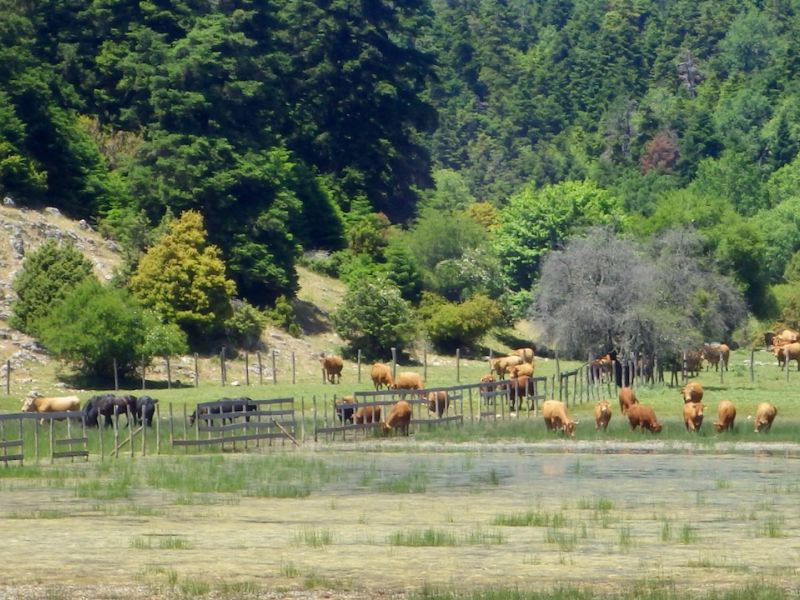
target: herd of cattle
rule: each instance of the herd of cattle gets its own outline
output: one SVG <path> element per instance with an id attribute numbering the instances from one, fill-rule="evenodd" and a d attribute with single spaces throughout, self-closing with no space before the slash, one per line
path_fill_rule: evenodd
<path id="1" fill-rule="evenodd" d="M 106 428 L 114 424 L 114 420 L 124 415 L 136 425 L 143 424 L 151 427 L 158 400 L 146 395 L 141 396 L 105 394 L 93 396 L 86 401 L 82 408 L 78 396 L 48 397 L 42 396 L 34 392 L 23 400 L 21 408 L 22 412 L 50 413 L 75 412 L 80 411 L 81 419 L 86 426 L 93 427 L 99 427 L 99 417 L 103 417 Z"/>

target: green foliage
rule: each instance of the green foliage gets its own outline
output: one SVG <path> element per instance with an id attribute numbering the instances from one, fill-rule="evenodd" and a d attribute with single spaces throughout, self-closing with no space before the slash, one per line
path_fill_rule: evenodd
<path id="1" fill-rule="evenodd" d="M 187 335 L 176 323 L 162 323 L 156 314 L 150 311 L 144 311 L 143 318 L 144 338 L 141 352 L 145 357 L 164 356 L 174 356 L 184 354 L 188 351 Z"/>
<path id="2" fill-rule="evenodd" d="M 387 279 L 396 285 L 404 299 L 413 303 L 417 303 L 421 296 L 423 284 L 422 274 L 411 251 L 402 243 L 402 237 L 396 235 L 390 242 L 384 253 L 386 262 L 384 266 Z"/>
<path id="3" fill-rule="evenodd" d="M 72 244 L 60 244 L 53 240 L 48 240 L 40 247 L 27 255 L 22 265 L 22 269 L 15 277 L 12 286 L 18 297 L 12 304 L 12 313 L 11 324 L 22 331 L 35 334 L 37 330 L 37 321 L 48 314 L 54 305 L 63 300 L 74 286 L 92 275 L 92 264 Z"/>
<path id="4" fill-rule="evenodd" d="M 398 288 L 385 277 L 379 275 L 350 285 L 339 308 L 332 316 L 333 323 L 338 334 L 347 341 L 352 352 L 359 349 L 367 356 L 374 357 L 384 356 L 390 347 L 404 348 L 412 340 L 415 333 L 415 325 L 410 305 L 402 297 Z"/>
<path id="5" fill-rule="evenodd" d="M 291 303 L 285 296 L 281 296 L 276 301 L 274 306 L 266 312 L 266 316 L 272 323 L 286 331 L 292 336 L 299 337 L 302 332 L 297 322 L 295 313 Z"/>
<path id="6" fill-rule="evenodd" d="M 72 363 L 85 375 L 109 379 L 113 376 L 113 363 L 116 358 L 118 367 L 123 373 L 132 371 L 138 364 L 146 348 L 147 320 L 142 311 L 125 290 L 101 285 L 98 281 L 88 277 L 76 287 L 39 322 L 39 337 L 43 345 L 56 356 Z M 163 349 L 164 337 L 157 332 L 146 349 Z"/>
<path id="7" fill-rule="evenodd" d="M 226 337 L 236 347 L 240 347 L 249 350 L 255 350 L 259 345 L 261 336 L 270 318 L 261 311 L 244 300 L 233 300 L 232 305 L 232 315 L 225 321 Z"/>
<path id="8" fill-rule="evenodd" d="M 511 198 L 508 205 L 501 213 L 501 224 L 494 238 L 494 249 L 498 256 L 508 279 L 515 289 L 528 289 L 537 278 L 542 259 L 549 251 L 558 247 L 568 238 L 582 228 L 591 225 L 619 223 L 623 220 L 623 214 L 616 199 L 590 181 L 569 181 L 560 184 L 537 189 L 529 187 Z"/>
<path id="9" fill-rule="evenodd" d="M 467 348 L 473 347 L 494 325 L 498 324 L 501 313 L 496 302 L 482 295 L 478 294 L 459 304 L 451 303 L 430 294 L 425 294 L 421 303 L 419 311 L 423 324 L 434 346 L 440 350 L 451 351 L 458 347 Z"/>
<path id="10" fill-rule="evenodd" d="M 380 257 L 388 243 L 388 231 L 390 223 L 385 215 L 377 213 L 369 213 L 348 226 L 346 236 L 349 250 L 354 254 L 365 254 L 372 257 Z"/>
<path id="11" fill-rule="evenodd" d="M 174 322 L 181 326 L 188 335 L 191 342 L 195 343 L 203 336 L 220 332 L 226 320 L 231 314 L 231 298 L 235 290 L 234 283 L 226 278 L 224 265 L 216 248 L 207 244 L 203 220 L 198 212 L 187 211 L 170 224 L 166 234 L 142 257 L 136 270 L 130 280 L 130 289 L 144 307 L 154 310 L 166 322 Z"/>

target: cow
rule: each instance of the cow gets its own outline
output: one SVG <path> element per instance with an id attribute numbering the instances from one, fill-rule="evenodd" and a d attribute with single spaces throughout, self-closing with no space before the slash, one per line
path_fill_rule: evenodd
<path id="1" fill-rule="evenodd" d="M 381 422 L 381 429 L 384 436 L 389 434 L 392 429 L 398 430 L 406 436 L 409 436 L 409 427 L 412 417 L 412 410 L 410 404 L 404 400 L 398 400 L 391 408 L 385 422 Z"/>
<path id="2" fill-rule="evenodd" d="M 483 401 L 485 405 L 494 404 L 494 393 L 498 385 L 493 374 L 491 372 L 480 377 L 479 384 L 479 394 Z"/>
<path id="3" fill-rule="evenodd" d="M 533 391 L 532 383 L 530 377 L 524 375 L 519 377 L 509 380 L 508 384 L 509 388 L 509 410 L 522 410 L 522 403 L 523 399 L 528 397 Z"/>
<path id="4" fill-rule="evenodd" d="M 703 356 L 701 351 L 689 350 L 684 353 L 684 367 L 687 374 L 694 376 L 698 376 L 701 369 Z"/>
<path id="5" fill-rule="evenodd" d="M 662 429 L 662 425 L 658 423 L 654 412 L 651 407 L 640 404 L 635 404 L 628 408 L 627 416 L 630 424 L 633 431 L 640 427 L 642 432 L 647 430 L 653 433 L 659 433 Z"/>
<path id="6" fill-rule="evenodd" d="M 201 418 L 206 415 L 204 419 L 209 426 L 214 419 L 208 417 L 208 415 L 223 415 L 222 420 L 223 424 L 228 423 L 232 423 L 237 415 L 232 414 L 240 411 L 248 423 L 250 419 L 250 413 L 257 412 L 258 408 L 257 404 L 247 397 L 242 397 L 238 398 L 223 398 L 210 406 L 206 405 L 199 406 L 193 411 L 189 417 L 190 424 L 193 425 L 196 419 Z"/>
<path id="7" fill-rule="evenodd" d="M 548 431 L 555 431 L 559 430 L 569 437 L 574 437 L 575 433 L 575 427 L 580 422 L 571 420 L 568 415 L 564 403 L 556 400 L 546 400 L 542 406 L 542 414 Z"/>
<path id="8" fill-rule="evenodd" d="M 424 385 L 421 376 L 417 373 L 409 371 L 403 371 L 398 374 L 393 386 L 394 389 L 401 390 L 418 390 L 423 389 Z"/>
<path id="9" fill-rule="evenodd" d="M 717 433 L 721 433 L 723 431 L 731 431 L 733 430 L 736 413 L 735 407 L 731 401 L 727 400 L 721 400 L 717 408 L 718 420 L 712 425 Z"/>
<path id="10" fill-rule="evenodd" d="M 704 391 L 702 385 L 697 381 L 689 381 L 680 391 L 685 403 L 696 402 L 701 402 L 703 397 Z"/>
<path id="11" fill-rule="evenodd" d="M 352 419 L 354 424 L 377 423 L 380 421 L 381 413 L 381 407 L 376 405 L 368 405 L 364 406 L 360 406 L 354 413 Z"/>
<path id="12" fill-rule="evenodd" d="M 126 419 L 133 418 L 129 412 L 130 408 L 129 402 L 125 399 L 111 394 L 103 394 L 90 397 L 83 406 L 83 418 L 86 425 L 92 427 L 99 427 L 99 417 L 103 415 L 104 419 L 105 427 L 110 427 L 120 415 L 126 415 Z"/>
<path id="13" fill-rule="evenodd" d="M 606 430 L 612 415 L 609 402 L 605 400 L 599 400 L 594 407 L 595 429 L 597 430 L 601 429 Z"/>
<path id="14" fill-rule="evenodd" d="M 797 361 L 798 369 L 800 372 L 800 342 L 793 342 L 791 343 L 787 343 L 781 346 L 773 346 L 772 352 L 777 357 L 778 363 L 781 369 L 788 368 L 787 356 L 789 360 Z"/>
<path id="15" fill-rule="evenodd" d="M 427 394 L 428 409 L 429 413 L 433 413 L 436 414 L 437 418 L 441 418 L 449 409 L 450 401 L 449 397 L 446 391 L 432 391 Z"/>
<path id="16" fill-rule="evenodd" d="M 523 364 L 512 366 L 509 371 L 509 373 L 512 379 L 516 379 L 522 376 L 532 377 L 534 373 L 534 368 L 533 364 L 523 363 Z"/>
<path id="17" fill-rule="evenodd" d="M 534 348 L 530 347 L 525 347 L 513 350 L 512 355 L 516 355 L 521 357 L 525 363 L 533 364 L 535 355 Z"/>
<path id="18" fill-rule="evenodd" d="M 757 407 L 754 423 L 755 429 L 753 430 L 757 433 L 762 431 L 769 432 L 775 417 L 777 414 L 777 408 L 769 402 L 762 402 Z M 748 416 L 748 420 L 752 419 Z"/>
<path id="19" fill-rule="evenodd" d="M 612 369 L 612 358 L 608 353 L 596 359 L 589 362 L 588 369 L 588 375 L 590 383 L 605 382 L 610 380 Z"/>
<path id="20" fill-rule="evenodd" d="M 149 427 L 152 426 L 152 423 L 156 407 L 158 400 L 146 395 L 136 397 L 135 402 L 135 409 L 133 413 L 135 423 L 142 423 Z"/>
<path id="21" fill-rule="evenodd" d="M 341 424 L 343 424 L 347 421 L 353 421 L 353 416 L 356 409 L 357 402 L 352 395 L 348 395 L 335 399 L 334 404 L 334 411 Z"/>
<path id="22" fill-rule="evenodd" d="M 702 424 L 705 405 L 700 402 L 688 402 L 683 404 L 683 418 L 687 431 L 698 432 Z"/>
<path id="23" fill-rule="evenodd" d="M 639 402 L 633 389 L 628 387 L 621 387 L 618 393 L 621 415 L 626 415 L 629 408 L 633 405 Z"/>
<path id="24" fill-rule="evenodd" d="M 496 373 L 499 378 L 503 379 L 507 371 L 514 366 L 520 365 L 524 362 L 521 356 L 515 355 L 511 355 L 490 360 L 490 367 L 492 371 Z"/>
<path id="25" fill-rule="evenodd" d="M 319 360 L 326 378 L 328 382 L 332 384 L 336 383 L 340 383 L 341 377 L 341 373 L 343 369 L 343 360 L 337 356 L 323 356 Z"/>
<path id="26" fill-rule="evenodd" d="M 715 367 L 715 370 L 719 370 L 721 360 L 723 369 L 727 372 L 730 354 L 730 349 L 728 345 L 716 343 L 710 344 L 706 343 L 703 346 L 701 351 L 704 359 L 707 362 L 706 371 L 712 363 Z"/>
<path id="27" fill-rule="evenodd" d="M 26 412 L 47 413 L 56 412 L 68 412 L 80 410 L 80 399 L 76 396 L 50 397 L 41 396 L 37 394 L 31 394 L 22 401 L 21 411 Z M 42 418 L 39 423 L 44 423 L 46 419 Z"/>
<path id="28" fill-rule="evenodd" d="M 384 387 L 389 390 L 393 387 L 394 381 L 391 370 L 388 366 L 382 363 L 374 363 L 371 368 L 371 377 L 376 391 Z"/>

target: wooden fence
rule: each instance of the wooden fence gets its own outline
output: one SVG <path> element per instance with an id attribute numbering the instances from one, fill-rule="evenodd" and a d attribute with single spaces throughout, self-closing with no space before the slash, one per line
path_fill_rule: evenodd
<path id="1" fill-rule="evenodd" d="M 48 441 L 48 455 L 52 464 L 56 459 L 69 458 L 84 458 L 88 460 L 89 454 L 89 440 L 81 413 L 72 412 L 34 413 L 16 413 L 0 415 L 0 459 L 7 467 L 10 462 L 24 463 L 26 451 L 33 449 L 34 459 L 38 462 L 40 458 L 40 440 L 45 434 Z M 33 443 L 26 446 L 26 433 L 32 429 Z M 66 421 L 65 431 L 55 426 L 58 421 Z"/>

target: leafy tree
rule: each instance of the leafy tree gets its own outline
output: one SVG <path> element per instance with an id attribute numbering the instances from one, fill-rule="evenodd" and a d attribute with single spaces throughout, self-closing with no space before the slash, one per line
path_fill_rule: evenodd
<path id="1" fill-rule="evenodd" d="M 21 270 L 16 276 L 11 286 L 18 298 L 12 303 L 12 313 L 11 324 L 22 331 L 36 335 L 38 329 L 37 321 L 49 313 L 53 306 L 65 298 L 71 289 L 88 277 L 92 276 L 92 264 L 72 244 L 60 244 L 53 240 L 49 240 L 26 256 Z"/>
<path id="2" fill-rule="evenodd" d="M 145 332 L 141 352 L 146 358 L 158 356 L 172 356 L 184 354 L 188 349 L 187 335 L 176 323 L 162 323 L 156 314 L 151 311 L 143 311 L 143 327 Z"/>
<path id="3" fill-rule="evenodd" d="M 154 310 L 166 322 L 175 322 L 183 328 L 192 343 L 196 343 L 205 336 L 220 332 L 231 313 L 231 297 L 236 289 L 234 283 L 225 277 L 225 269 L 216 247 L 207 244 L 202 216 L 194 211 L 186 211 L 170 225 L 164 236 L 146 252 L 130 280 L 130 288 L 144 307 Z"/>
<path id="4" fill-rule="evenodd" d="M 268 317 L 260 310 L 245 301 L 235 300 L 232 303 L 233 310 L 225 325 L 228 340 L 235 346 L 251 350 L 255 349 L 259 346 L 262 334 L 268 322 Z M 286 303 L 285 298 L 279 303 L 282 308 Z"/>
<path id="5" fill-rule="evenodd" d="M 96 279 L 88 278 L 77 286 L 41 320 L 39 337 L 44 346 L 55 355 L 76 365 L 79 371 L 88 376 L 109 379 L 113 376 L 113 365 L 115 358 L 120 371 L 130 373 L 137 366 L 142 355 L 146 350 L 153 351 L 175 350 L 180 344 L 172 345 L 175 332 L 155 329 L 147 330 L 146 325 L 148 321 L 142 311 L 125 290 L 101 285 Z"/>
<path id="6" fill-rule="evenodd" d="M 501 224 L 494 238 L 494 248 L 505 271 L 506 276 L 516 290 L 529 288 L 538 276 L 541 261 L 547 253 L 563 244 L 566 239 L 582 228 L 591 225 L 617 223 L 624 219 L 617 200 L 607 192 L 599 188 L 591 181 L 578 182 L 569 181 L 560 184 L 537 189 L 529 187 L 510 199 L 508 206 L 501 211 Z"/>
<path id="7" fill-rule="evenodd" d="M 460 258 L 467 250 L 477 247 L 484 239 L 484 231 L 475 221 L 471 219 L 462 211 L 442 211 L 432 208 L 423 208 L 413 227 L 409 232 L 407 244 L 421 268 L 429 275 L 440 262 Z"/>
<path id="8" fill-rule="evenodd" d="M 404 299 L 413 303 L 417 303 L 421 296 L 423 285 L 422 274 L 411 251 L 404 245 L 400 236 L 394 236 L 390 241 L 385 252 L 386 262 L 384 266 L 387 279 L 396 285 Z"/>
<path id="9" fill-rule="evenodd" d="M 500 316 L 500 310 L 496 302 L 481 294 L 476 294 L 469 299 L 459 304 L 449 302 L 426 293 L 420 307 L 420 314 L 423 324 L 432 342 L 436 348 L 447 351 L 452 351 L 456 348 L 463 347 L 469 348 L 474 346 L 489 330 L 499 322 Z"/>
<path id="10" fill-rule="evenodd" d="M 374 357 L 384 356 L 390 347 L 402 348 L 412 341 L 415 331 L 415 325 L 410 305 L 403 299 L 398 288 L 386 278 L 379 275 L 373 278 L 350 285 L 338 309 L 331 317 L 337 333 L 348 342 L 351 351 L 362 350 L 367 356 Z"/>

